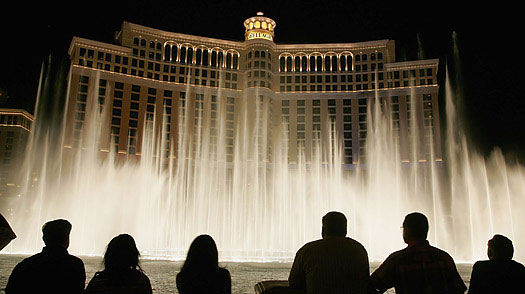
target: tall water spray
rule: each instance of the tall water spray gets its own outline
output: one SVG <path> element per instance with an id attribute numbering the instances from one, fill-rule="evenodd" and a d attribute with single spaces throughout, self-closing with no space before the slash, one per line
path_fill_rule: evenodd
<path id="1" fill-rule="evenodd" d="M 430 218 L 430 242 L 451 253 L 457 260 L 468 261 L 484 258 L 487 240 L 495 233 L 502 233 L 514 240 L 518 260 L 525 260 L 525 218 L 520 213 L 525 201 L 525 168 L 518 164 L 509 165 L 500 151 L 496 151 L 487 159 L 470 149 L 458 121 L 454 103 L 456 99 L 447 73 L 445 88 L 447 127 L 445 148 L 447 157 L 442 161 L 434 156 L 431 128 L 413 126 L 409 144 L 411 155 L 410 163 L 401 161 L 398 138 L 392 126 L 389 98 L 376 96 L 368 102 L 368 138 L 366 144 L 367 163 L 348 170 L 342 163 L 342 151 L 337 132 L 330 132 L 334 137 L 321 141 L 315 154 L 300 154 L 298 162 L 290 165 L 287 154 L 286 125 L 275 128 L 268 123 L 269 105 L 254 95 L 245 94 L 236 128 L 233 162 L 226 161 L 225 110 L 219 106 L 217 118 L 217 136 L 212 137 L 205 118 L 197 120 L 197 129 L 189 128 L 185 120 L 179 121 L 178 158 L 170 157 L 167 169 L 160 155 L 159 135 L 153 128 L 162 117 L 146 123 L 141 157 L 137 160 L 117 161 L 113 152 L 100 152 L 100 137 L 109 136 L 104 128 L 110 109 L 107 104 L 86 119 L 81 149 L 63 149 L 64 119 L 54 127 L 61 129 L 59 138 L 39 126 L 38 113 L 25 167 L 25 184 L 12 219 L 18 238 L 9 245 L 7 251 L 22 253 L 36 252 L 42 245 L 40 228 L 43 223 L 53 218 L 66 218 L 73 224 L 70 251 L 76 254 L 99 255 L 112 237 L 123 232 L 133 235 L 145 256 L 182 259 L 192 239 L 199 234 L 208 233 L 217 241 L 222 260 L 251 261 L 290 261 L 301 244 L 320 237 L 321 217 L 330 210 L 343 211 L 349 219 L 349 235 L 364 243 L 372 260 L 382 260 L 391 252 L 403 247 L 400 228 L 404 215 L 413 211 L 421 211 Z M 269 132 L 278 133 L 276 142 L 269 162 L 266 145 Z M 416 121 L 422 100 L 412 99 L 412 122 Z M 219 91 L 218 104 L 223 105 L 226 98 Z M 90 108 L 100 107 L 92 96 Z M 247 113 L 255 107 L 254 118 Z"/>

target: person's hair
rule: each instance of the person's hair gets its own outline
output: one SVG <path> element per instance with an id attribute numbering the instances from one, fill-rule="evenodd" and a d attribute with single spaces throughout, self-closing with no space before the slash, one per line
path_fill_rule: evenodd
<path id="1" fill-rule="evenodd" d="M 489 253 L 489 258 L 495 258 L 502 259 L 511 260 L 513 256 L 514 250 L 512 241 L 503 235 L 495 234 L 492 239 L 488 241 L 488 245 L 490 254 Z"/>
<path id="2" fill-rule="evenodd" d="M 342 237 L 346 236 L 347 232 L 347 220 L 344 214 L 340 212 L 332 211 L 326 214 L 322 219 L 322 232 L 323 236 L 327 236 Z"/>
<path id="3" fill-rule="evenodd" d="M 70 222 L 66 220 L 62 219 L 58 219 L 56 220 L 50 221 L 44 224 L 42 228 L 43 238 L 44 243 L 48 246 L 59 245 L 67 245 L 69 241 L 69 236 L 72 226 Z"/>
<path id="4" fill-rule="evenodd" d="M 130 269 L 141 270 L 139 263 L 140 254 L 137 248 L 133 237 L 127 234 L 120 234 L 112 239 L 107 246 L 106 252 L 105 252 L 103 260 L 104 266 L 106 271 L 118 271 Z"/>
<path id="5" fill-rule="evenodd" d="M 186 259 L 181 269 L 181 273 L 202 272 L 210 271 L 218 268 L 218 250 L 215 242 L 211 236 L 207 235 L 199 235 L 194 239 L 189 248 Z"/>
<path id="6" fill-rule="evenodd" d="M 421 213 L 415 212 L 407 215 L 404 220 L 403 224 L 403 228 L 408 231 L 409 237 L 414 239 L 421 240 L 426 240 L 428 234 L 429 226 L 428 220 L 426 216 Z"/>

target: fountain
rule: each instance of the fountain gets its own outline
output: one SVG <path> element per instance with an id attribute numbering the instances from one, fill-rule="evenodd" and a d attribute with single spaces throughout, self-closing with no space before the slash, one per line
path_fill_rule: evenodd
<path id="1" fill-rule="evenodd" d="M 445 85 L 447 128 L 445 148 L 447 156 L 443 161 L 433 158 L 432 143 L 420 147 L 421 140 L 432 140 L 424 127 L 412 135 L 413 158 L 410 163 L 402 162 L 389 116 L 389 100 L 376 97 L 368 102 L 368 138 L 366 146 L 367 162 L 350 170 L 343 164 L 341 151 L 335 131 L 332 139 L 324 140 L 307 162 L 304 153 L 296 164 L 288 164 L 285 138 L 276 143 L 271 162 L 258 159 L 262 151 L 256 147 L 266 143 L 260 139 L 272 127 L 265 123 L 269 105 L 255 101 L 258 95 L 244 97 L 244 108 L 256 105 L 255 118 L 246 115 L 238 121 L 233 162 L 225 160 L 224 114 L 219 109 L 217 142 L 212 143 L 203 119 L 194 143 L 187 135 L 193 130 L 185 129 L 185 121 L 180 121 L 179 151 L 178 159 L 170 158 L 167 169 L 159 156 L 159 139 L 152 126 L 157 117 L 145 129 L 142 152 L 139 160 L 117 161 L 113 152 L 100 153 L 99 143 L 110 107 L 86 119 L 83 148 L 63 149 L 64 118 L 58 116 L 58 123 L 44 123 L 37 112 L 33 136 L 24 170 L 25 184 L 11 220 L 18 237 L 5 249 L 12 253 L 33 253 L 42 247 L 40 228 L 45 221 L 56 218 L 67 218 L 73 225 L 70 252 L 81 255 L 100 255 L 111 238 L 123 232 L 133 235 L 144 255 L 151 258 L 183 259 L 192 238 L 205 232 L 216 238 L 222 261 L 291 261 L 297 249 L 306 242 L 320 237 L 321 217 L 330 210 L 343 211 L 349 219 L 349 235 L 363 243 L 372 260 L 382 260 L 391 252 L 403 247 L 400 228 L 404 215 L 413 211 L 421 211 L 429 217 L 431 227 L 429 237 L 431 243 L 449 252 L 458 261 L 472 261 L 485 258 L 486 242 L 496 233 L 504 234 L 514 241 L 517 260 L 525 261 L 525 220 L 520 210 L 525 204 L 525 166 L 508 163 L 502 153 L 497 150 L 487 159 L 471 149 L 458 122 L 454 96 L 448 74 Z M 417 161 L 419 151 L 430 156 L 428 161 Z M 271 131 L 285 135 L 285 126 Z M 40 89 L 48 87 L 44 76 Z M 422 103 L 413 98 L 412 104 Z"/>

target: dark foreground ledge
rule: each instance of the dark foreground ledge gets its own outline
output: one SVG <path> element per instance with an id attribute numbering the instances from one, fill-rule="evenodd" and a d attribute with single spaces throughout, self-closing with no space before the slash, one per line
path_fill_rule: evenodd
<path id="1" fill-rule="evenodd" d="M 255 293 L 260 294 L 304 294 L 307 292 L 300 290 L 294 290 L 289 287 L 288 281 L 284 280 L 270 280 L 258 282 L 255 286 Z"/>

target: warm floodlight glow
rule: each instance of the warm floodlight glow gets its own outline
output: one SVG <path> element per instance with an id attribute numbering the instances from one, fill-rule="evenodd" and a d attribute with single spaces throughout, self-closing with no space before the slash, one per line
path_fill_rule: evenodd
<path id="1" fill-rule="evenodd" d="M 507 235 L 519 249 L 525 247 L 525 220 L 520 209 L 525 206 L 525 166 L 508 164 L 500 151 L 487 159 L 471 150 L 463 134 L 458 125 L 449 82 L 445 85 L 448 133 L 445 141 L 449 156 L 443 160 L 425 140 L 432 137 L 432 129 L 423 128 L 407 138 L 407 153 L 400 149 L 389 113 L 382 113 L 381 101 L 372 95 L 368 99 L 366 149 L 353 150 L 367 156 L 353 156 L 354 165 L 344 164 L 344 150 L 336 129 L 332 132 L 330 121 L 325 123 L 327 138 L 320 139 L 315 153 L 299 152 L 299 156 L 288 161 L 288 133 L 285 126 L 275 126 L 268 120 L 276 101 L 263 100 L 248 91 L 235 102 L 234 143 L 228 142 L 228 111 L 218 108 L 214 133 L 206 125 L 208 117 L 180 116 L 178 137 L 167 155 L 162 148 L 165 136 L 147 122 L 141 137 L 140 156 L 131 156 L 106 141 L 110 136 L 104 136 L 104 119 L 111 116 L 111 106 L 86 118 L 79 148 L 67 144 L 67 135 L 50 136 L 48 131 L 34 131 L 22 175 L 25 181 L 11 223 L 18 236 L 4 251 L 14 253 L 39 251 L 42 246 L 41 225 L 50 219 L 65 218 L 73 224 L 69 251 L 74 254 L 101 255 L 110 239 L 123 232 L 133 235 L 143 255 L 181 260 L 194 237 L 205 232 L 215 238 L 223 260 L 248 261 L 292 260 L 296 251 L 305 243 L 320 237 L 322 216 L 332 210 L 344 212 L 348 219 L 348 234 L 364 244 L 371 260 L 380 260 L 404 246 L 399 228 L 406 214 L 415 211 L 425 212 L 430 221 L 429 242 L 452 254 L 456 260 L 472 261 L 485 257 L 487 240 L 495 233 Z M 91 91 L 87 109 L 99 109 L 97 91 Z M 187 104 L 193 103 L 200 89 L 187 86 Z M 216 97 L 218 104 L 228 102 L 226 93 L 219 92 Z M 412 98 L 413 116 L 424 105 Z M 160 126 L 168 124 L 163 114 L 152 120 Z M 525 250 L 516 250 L 515 259 L 525 260 Z M 50 129 L 65 132 L 66 127 L 53 125 Z M 202 104 L 211 103 L 207 94 Z M 194 132 L 193 124 L 199 125 L 199 132 Z"/>

